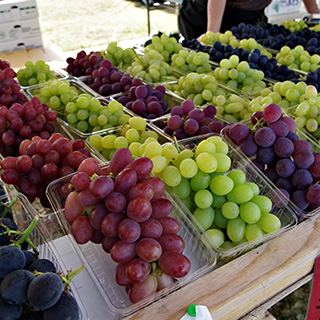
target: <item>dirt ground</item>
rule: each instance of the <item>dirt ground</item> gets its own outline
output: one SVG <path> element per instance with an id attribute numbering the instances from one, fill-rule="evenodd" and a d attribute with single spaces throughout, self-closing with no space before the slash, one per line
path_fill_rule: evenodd
<path id="1" fill-rule="evenodd" d="M 137 0 L 67 0 L 69 1 L 59 0 L 54 1 L 48 0 L 37 0 L 39 15 L 39 19 L 44 47 L 47 47 L 53 44 L 57 45 L 64 51 L 69 51 L 92 46 L 97 46 L 109 43 L 115 41 L 129 40 L 148 36 L 147 11 L 147 7 Z M 175 8 L 167 6 L 163 9 L 150 10 L 151 31 L 157 31 L 168 32 L 177 31 L 177 17 Z"/>

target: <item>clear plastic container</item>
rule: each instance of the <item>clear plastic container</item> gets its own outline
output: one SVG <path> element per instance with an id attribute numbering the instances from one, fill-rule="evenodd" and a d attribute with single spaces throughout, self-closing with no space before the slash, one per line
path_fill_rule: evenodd
<path id="1" fill-rule="evenodd" d="M 111 259 L 110 255 L 103 251 L 101 245 L 90 243 L 79 245 L 75 244 L 76 249 L 82 257 L 85 265 L 91 271 L 95 278 L 95 284 L 99 289 L 108 307 L 111 310 L 113 317 L 122 317 L 127 316 L 144 307 L 154 302 L 211 271 L 216 266 L 216 254 L 200 233 L 193 221 L 192 215 L 175 203 L 168 192 L 167 196 L 173 203 L 173 209 L 170 215 L 176 219 L 180 224 L 180 228 L 179 235 L 185 240 L 185 249 L 183 252 L 189 259 L 191 263 L 191 269 L 188 275 L 179 279 L 171 286 L 158 292 L 150 298 L 135 304 L 131 303 L 126 292 L 125 288 L 118 285 L 115 280 L 115 269 L 116 263 Z M 47 194 L 53 207 L 57 211 L 57 216 L 63 225 L 65 231 L 70 235 L 70 225 L 66 220 L 64 214 L 64 202 L 59 190 L 63 184 L 70 182 L 71 176 L 67 176 L 60 179 L 50 184 L 47 189 Z"/>
<path id="2" fill-rule="evenodd" d="M 44 219 L 40 219 L 31 234 L 29 238 L 33 243 L 39 253 L 39 258 L 49 259 L 53 262 L 58 272 L 65 274 L 70 270 L 70 266 L 66 265 L 59 255 L 56 247 L 52 239 L 64 236 L 64 234 L 58 221 L 54 215 L 49 215 Z M 15 192 L 10 192 L 0 197 L 0 209 L 1 213 L 14 199 L 15 201 L 11 208 L 11 212 L 18 227 L 18 230 L 23 231 L 28 227 L 37 213 L 28 200 L 23 194 Z M 82 301 L 72 281 L 69 288 L 71 293 L 76 299 L 80 310 L 79 319 L 84 320 L 88 319 L 88 316 Z M 82 266 L 80 264 L 76 267 Z"/>
<path id="3" fill-rule="evenodd" d="M 320 206 L 311 211 L 302 210 L 295 205 L 291 200 L 288 200 L 289 205 L 297 217 L 299 222 L 305 219 L 313 216 L 320 212 Z M 295 133 L 299 136 L 299 139 L 307 141 L 311 144 L 313 152 L 320 153 L 320 147 L 319 143 L 304 130 L 300 129 L 296 129 Z M 221 133 L 228 142 L 231 145 L 244 157 L 250 162 L 255 159 L 255 156 L 248 158 L 239 148 L 234 141 L 232 141 L 224 131 L 224 129 L 222 129 Z M 252 164 L 258 171 L 261 176 L 263 176 L 266 181 L 274 188 L 280 193 L 282 193 L 269 178 L 260 170 Z M 243 122 L 250 127 L 252 126 L 250 121 L 248 122 Z"/>
<path id="4" fill-rule="evenodd" d="M 229 249 L 226 249 L 218 247 L 214 247 L 218 253 L 219 257 L 225 260 L 234 258 L 260 245 L 294 227 L 298 222 L 297 218 L 291 206 L 286 205 L 288 202 L 285 196 L 262 175 L 257 168 L 250 163 L 250 161 L 233 147 L 228 141 L 219 135 L 222 139 L 222 140 L 228 144 L 229 150 L 228 155 L 231 160 L 231 165 L 230 170 L 238 169 L 245 173 L 247 182 L 252 182 L 258 185 L 260 191 L 259 194 L 272 199 L 273 205 L 271 212 L 279 218 L 281 222 L 281 226 L 280 229 L 274 232 L 266 234 L 263 237 L 237 245 Z M 178 141 L 182 149 L 183 148 L 193 149 L 199 142 L 211 136 L 218 136 L 215 134 L 208 134 L 207 136 L 198 138 L 191 138 Z M 178 201 L 180 207 L 184 207 L 184 210 L 186 210 L 185 206 L 181 200 L 174 193 L 171 188 L 170 192 L 177 203 Z"/>

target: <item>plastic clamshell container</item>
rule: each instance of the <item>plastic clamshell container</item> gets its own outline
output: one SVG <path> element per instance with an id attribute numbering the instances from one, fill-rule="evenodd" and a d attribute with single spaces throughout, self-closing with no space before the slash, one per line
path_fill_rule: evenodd
<path id="1" fill-rule="evenodd" d="M 103 251 L 101 245 L 94 244 L 90 242 L 83 245 L 76 245 L 77 249 L 81 254 L 84 264 L 95 277 L 95 284 L 99 289 L 108 307 L 111 311 L 113 317 L 122 317 L 127 316 L 171 293 L 213 270 L 215 268 L 217 260 L 217 255 L 206 240 L 201 235 L 200 230 L 198 230 L 196 224 L 192 223 L 194 219 L 190 213 L 176 204 L 170 194 L 166 192 L 167 198 L 173 202 L 173 209 L 170 216 L 175 218 L 179 222 L 180 226 L 179 235 L 184 239 L 185 247 L 183 254 L 187 256 L 191 263 L 191 269 L 188 275 L 179 279 L 171 286 L 158 292 L 153 296 L 138 303 L 132 304 L 129 299 L 127 294 L 125 288 L 118 285 L 115 280 L 115 269 L 116 263 L 111 259 L 110 255 Z M 67 234 L 70 234 L 70 225 L 66 220 L 64 214 L 64 202 L 59 190 L 62 185 L 70 182 L 72 175 L 69 175 L 51 183 L 47 189 L 47 195 L 53 207 L 56 211 L 58 218 L 62 223 Z"/>
<path id="2" fill-rule="evenodd" d="M 305 219 L 313 216 L 320 212 L 320 207 L 318 207 L 312 211 L 302 210 L 294 203 L 290 200 L 287 199 L 288 203 L 290 207 L 298 218 L 299 222 Z M 319 143 L 304 130 L 302 129 L 296 129 L 295 133 L 299 136 L 299 139 L 307 141 L 311 144 L 313 152 L 320 153 L 320 147 Z M 222 129 L 221 133 L 228 142 L 231 145 L 244 157 L 250 162 L 255 159 L 255 156 L 248 158 L 239 148 L 234 141 L 232 141 L 224 131 L 224 129 Z M 270 185 L 280 193 L 281 192 L 275 184 L 260 170 L 253 164 L 252 164 L 256 169 L 264 178 Z M 243 122 L 250 127 L 252 122 Z"/>
<path id="3" fill-rule="evenodd" d="M 66 274 L 70 267 L 64 263 L 60 256 L 54 243 L 55 238 L 64 236 L 62 229 L 55 215 L 49 215 L 44 219 L 39 219 L 29 238 L 35 246 L 39 254 L 39 258 L 49 259 L 55 266 L 58 272 Z M 17 225 L 19 231 L 25 231 L 35 217 L 37 217 L 37 213 L 28 200 L 23 194 L 16 192 L 10 192 L 0 196 L 0 211 L 2 212 L 13 201 L 15 201 L 10 210 L 12 214 L 13 218 Z M 87 320 L 88 318 L 84 305 L 72 281 L 69 287 L 71 293 L 77 301 L 79 308 L 79 319 L 83 320 Z M 81 265 L 80 263 L 77 267 Z"/>
<path id="4" fill-rule="evenodd" d="M 157 117 L 156 119 L 158 119 L 165 116 L 165 115 L 170 113 L 171 109 L 175 106 L 180 105 L 184 100 L 184 99 L 173 93 L 169 90 L 166 90 L 166 91 L 162 99 L 163 101 L 167 103 L 167 108 L 164 115 Z M 148 121 L 151 121 L 155 119 L 149 119 L 148 119 L 146 115 L 142 114 L 138 114 L 124 106 L 125 109 L 135 116 L 140 116 L 144 118 Z M 127 94 L 129 93 L 124 93 L 120 94 L 117 94 L 110 96 L 110 100 L 118 100 L 120 97 L 129 95 Z"/>
<path id="5" fill-rule="evenodd" d="M 260 192 L 258 193 L 271 199 L 273 203 L 272 209 L 270 212 L 276 215 L 281 220 L 281 226 L 279 230 L 264 235 L 263 237 L 240 244 L 228 249 L 226 249 L 214 246 L 214 248 L 217 252 L 219 257 L 226 260 L 232 259 L 274 238 L 297 225 L 298 220 L 294 212 L 290 206 L 287 206 L 287 198 L 262 175 L 260 174 L 259 170 L 252 165 L 248 159 L 239 152 L 225 139 L 221 136 L 216 134 L 208 134 L 205 138 L 204 136 L 197 138 L 190 138 L 179 141 L 179 145 L 183 148 L 193 149 L 201 141 L 213 136 L 219 136 L 228 145 L 229 149 L 228 155 L 231 160 L 231 166 L 229 171 L 236 169 L 243 171 L 246 176 L 246 182 L 252 182 L 258 185 Z M 179 202 L 179 206 L 186 208 L 182 202 L 172 190 L 170 192 L 175 201 Z"/>

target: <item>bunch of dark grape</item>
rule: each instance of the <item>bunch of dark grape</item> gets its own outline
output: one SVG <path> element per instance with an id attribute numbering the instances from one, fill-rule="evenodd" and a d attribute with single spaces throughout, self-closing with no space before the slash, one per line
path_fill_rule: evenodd
<path id="1" fill-rule="evenodd" d="M 131 78 L 130 74 L 120 72 L 117 67 L 113 67 L 108 59 L 101 62 L 101 66 L 97 69 L 93 70 L 92 74 L 87 78 L 82 81 L 87 85 L 93 90 L 103 96 L 109 96 L 115 94 L 124 92 L 128 92 L 132 85 L 137 85 L 133 83 L 135 80 Z M 135 81 L 141 81 L 139 78 Z"/>
<path id="2" fill-rule="evenodd" d="M 132 86 L 129 90 L 128 95 L 122 95 L 117 98 L 116 97 L 117 101 L 136 114 L 148 119 L 153 119 L 161 116 L 165 114 L 167 110 L 168 106 L 167 102 L 163 100 L 166 91 L 165 86 L 159 85 L 154 88 L 148 84 L 143 84 L 139 77 L 133 80 Z"/>
<path id="3" fill-rule="evenodd" d="M 22 92 L 19 84 L 14 78 L 16 77 L 16 73 L 10 66 L 10 62 L 0 59 L 0 107 L 3 106 L 7 107 L 11 106 L 15 102 L 19 103 L 23 103 L 27 101 L 26 95 Z"/>
<path id="4" fill-rule="evenodd" d="M 191 266 L 189 259 L 182 253 L 185 247 L 184 240 L 178 234 L 181 225 L 174 217 L 170 216 L 173 206 L 164 194 L 165 184 L 159 177 L 149 177 L 153 167 L 152 161 L 145 157 L 137 158 L 133 161 L 131 152 L 125 148 L 119 148 L 111 159 L 110 165 L 103 172 L 99 172 L 99 163 L 92 158 L 84 160 L 79 167 L 77 172 L 71 179 L 72 188 L 65 201 L 65 217 L 71 225 L 71 232 L 77 243 L 83 244 L 89 241 L 96 243 L 101 243 L 103 248 L 117 264 L 115 277 L 118 284 L 127 288 L 130 300 L 134 303 L 147 298 L 159 290 L 172 284 L 175 278 L 180 278 L 186 276 L 190 270 Z"/>
<path id="5" fill-rule="evenodd" d="M 254 126 L 251 130 L 246 124 L 240 123 L 233 124 L 227 127 L 223 131 L 225 135 L 232 139 L 232 141 L 238 145 L 240 150 L 253 161 L 253 162 L 285 195 L 301 210 L 309 212 L 320 206 L 320 185 L 316 182 L 320 181 L 320 153 L 313 151 L 312 145 L 309 141 L 300 139 L 298 135 L 294 132 L 296 127 L 293 119 L 287 116 L 283 115 L 281 108 L 276 104 L 270 104 L 263 111 L 259 111 L 253 114 L 251 120 Z"/>
<path id="6" fill-rule="evenodd" d="M 36 249 L 29 237 L 36 226 L 38 219 L 34 218 L 28 228 L 23 232 L 19 231 L 17 226 L 12 218 L 2 217 L 0 221 L 0 309 L 1 319 L 43 319 L 79 319 L 79 307 L 76 300 L 68 291 L 68 286 L 72 278 L 82 270 L 83 266 L 73 271 L 69 271 L 66 277 L 58 273 L 54 264 L 50 259 L 40 258 Z M 2 213 L 4 213 L 6 206 L 1 205 Z M 32 251 L 27 250 L 28 244 L 32 246 Z"/>
<path id="7" fill-rule="evenodd" d="M 52 123 L 57 117 L 57 113 L 48 109 L 48 105 L 40 102 L 38 98 L 34 97 L 30 101 L 23 103 L 25 104 L 15 103 L 8 108 L 4 106 L 0 107 L 0 151 L 3 156 L 15 156 L 18 154 L 19 146 L 24 139 L 30 139 L 36 135 L 42 137 L 40 138 L 48 139 L 55 129 Z"/>
<path id="8" fill-rule="evenodd" d="M 67 68 L 67 72 L 72 75 L 76 77 L 91 75 L 93 71 L 94 70 L 100 68 L 102 65 L 103 67 L 102 62 L 108 60 L 105 60 L 100 52 L 91 52 L 88 54 L 83 50 L 79 52 L 78 52 L 76 56 L 76 58 L 70 57 L 68 57 L 66 61 L 68 65 Z"/>
<path id="9" fill-rule="evenodd" d="M 19 154 L 17 157 L 9 156 L 4 158 L 1 162 L 1 178 L 5 183 L 15 185 L 20 192 L 27 196 L 30 202 L 33 202 L 37 197 L 40 198 L 41 202 L 45 207 L 49 206 L 45 192 L 47 185 L 52 181 L 58 178 L 76 171 L 82 161 L 91 155 L 89 150 L 85 148 L 85 144 L 83 140 L 70 140 L 66 138 L 60 133 L 54 133 L 47 140 L 35 135 L 32 139 L 26 139 L 22 141 L 19 147 Z"/>
<path id="10" fill-rule="evenodd" d="M 172 108 L 170 112 L 170 117 L 165 121 L 159 123 L 159 126 L 162 127 L 163 131 L 169 135 L 174 137 L 178 140 L 183 139 L 190 137 L 201 135 L 213 132 L 219 133 L 224 126 L 224 124 L 214 119 L 216 112 L 215 106 L 211 105 L 206 105 L 203 109 L 197 108 L 196 109 L 194 103 L 190 100 L 184 100 L 179 107 L 179 105 Z"/>

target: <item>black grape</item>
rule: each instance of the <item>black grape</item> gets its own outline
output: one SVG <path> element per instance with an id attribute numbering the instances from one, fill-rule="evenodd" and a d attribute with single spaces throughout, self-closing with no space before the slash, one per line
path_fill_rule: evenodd
<path id="1" fill-rule="evenodd" d="M 36 260 L 34 253 L 30 251 L 23 250 L 24 255 L 25 255 L 26 260 L 25 267 L 23 268 L 28 269 L 31 264 Z"/>
<path id="2" fill-rule="evenodd" d="M 20 270 L 16 270 L 7 275 L 3 280 L 1 284 L 0 291 L 2 299 L 9 303 L 13 305 L 18 305 L 23 303 L 27 301 L 27 293 L 28 287 L 31 282 L 35 276 L 31 272 L 27 270 L 22 269 Z"/>
<path id="3" fill-rule="evenodd" d="M 4 278 L 6 276 L 10 273 L 15 270 L 22 269 L 24 268 L 26 261 L 25 255 L 23 253 L 18 247 L 12 246 L 2 246 L 4 247 L 0 247 L 0 277 Z"/>
<path id="4" fill-rule="evenodd" d="M 56 269 L 54 265 L 50 260 L 46 259 L 40 259 L 35 261 L 28 267 L 28 270 L 32 272 L 34 271 L 43 272 L 51 272 L 56 273 Z"/>
<path id="5" fill-rule="evenodd" d="M 78 320 L 79 318 L 79 308 L 77 303 L 74 297 L 69 294 L 67 294 L 63 293 L 60 298 L 58 302 L 52 307 L 48 309 L 44 310 L 43 317 L 44 320 L 54 320 L 59 319 L 74 320 Z"/>
<path id="6" fill-rule="evenodd" d="M 13 320 L 18 319 L 21 317 L 22 313 L 22 306 L 20 305 L 11 305 L 7 303 L 0 297 L 0 320 Z"/>
<path id="7" fill-rule="evenodd" d="M 43 309 L 47 309 L 55 305 L 59 299 L 64 289 L 64 286 L 61 279 L 58 275 L 54 273 L 49 272 L 38 275 L 29 285 L 27 296 L 28 294 L 28 299 L 30 303 L 34 308 Z"/>
<path id="8" fill-rule="evenodd" d="M 15 230 L 15 232 L 18 228 L 16 224 L 12 219 L 5 217 L 0 219 L 0 246 L 4 246 L 10 244 L 10 240 L 11 240 L 10 236 L 6 234 L 2 235 L 1 234 L 5 232 L 6 231 L 5 226 L 12 230 Z M 1 226 L 2 223 L 4 226 Z"/>

